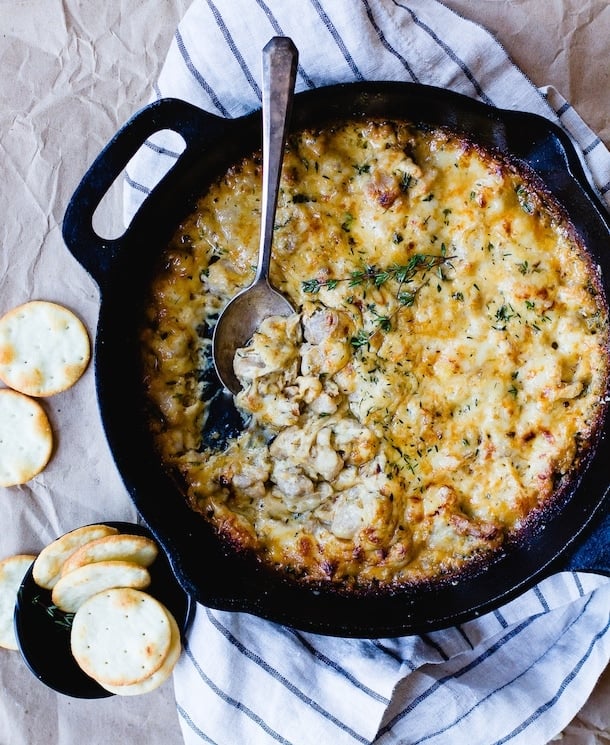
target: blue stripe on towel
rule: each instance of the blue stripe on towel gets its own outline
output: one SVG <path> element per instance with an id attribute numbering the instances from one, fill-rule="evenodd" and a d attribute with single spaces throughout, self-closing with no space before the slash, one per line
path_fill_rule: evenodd
<path id="1" fill-rule="evenodd" d="M 282 28 L 266 3 L 262 0 L 254 0 L 256 2 L 267 17 L 272 28 L 275 34 L 283 37 L 285 34 Z M 315 87 L 315 83 L 313 81 L 307 74 L 299 61 L 297 69 L 299 75 L 305 83 L 307 87 L 311 89 Z"/>
<path id="2" fill-rule="evenodd" d="M 262 98 L 261 90 L 257 82 L 245 61 L 243 56 L 235 43 L 223 18 L 218 9 L 211 0 L 206 0 L 208 6 L 228 47 L 238 63 L 248 83 L 259 100 Z"/>
<path id="3" fill-rule="evenodd" d="M 386 50 L 396 58 L 400 62 L 407 72 L 413 82 L 419 82 L 418 78 L 406 59 L 388 42 L 382 30 L 375 20 L 372 9 L 368 0 L 361 0 L 366 10 L 367 17 L 375 31 L 379 40 Z"/>
<path id="4" fill-rule="evenodd" d="M 261 728 L 264 732 L 275 740 L 283 745 L 291 745 L 291 743 L 267 725 L 265 721 L 248 707 L 239 701 L 228 695 L 209 678 L 199 664 L 192 652 L 188 644 L 185 644 L 184 651 L 188 659 L 190 660 L 202 681 L 224 702 L 248 717 L 252 722 Z"/>
<path id="5" fill-rule="evenodd" d="M 212 624 L 237 651 L 265 671 L 288 691 L 323 717 L 329 722 L 350 735 L 356 742 L 368 743 L 367 739 L 356 732 L 350 727 L 322 707 L 288 680 L 277 670 L 259 656 L 246 647 L 212 614 L 210 610 L 206 609 L 207 617 Z"/>
<path id="6" fill-rule="evenodd" d="M 203 89 L 216 109 L 225 117 L 229 117 L 229 112 L 223 105 L 217 95 L 193 63 L 179 30 L 179 28 L 175 34 L 176 45 L 180 53 L 187 68 L 200 87 Z"/>
<path id="7" fill-rule="evenodd" d="M 342 53 L 356 80 L 363 81 L 364 77 L 358 68 L 349 51 L 343 39 L 327 14 L 322 7 L 318 0 L 309 0 L 320 17 L 330 34 L 332 38 Z"/>
<path id="8" fill-rule="evenodd" d="M 482 101 L 488 104 L 493 105 L 492 101 L 483 89 L 466 63 L 458 56 L 454 50 L 438 37 L 434 30 L 424 23 L 415 13 L 410 7 L 404 5 L 396 0 L 392 0 L 394 5 L 406 11 L 410 16 L 415 24 L 428 34 L 429 36 L 462 71 L 466 77 L 471 83 L 475 91 Z"/>
<path id="9" fill-rule="evenodd" d="M 338 673 L 361 691 L 372 698 L 389 706 L 390 700 L 386 697 L 373 690 L 348 672 L 339 663 L 320 652 L 311 644 L 297 631 L 293 629 L 292 634 L 307 651 L 310 654 L 317 660 Z"/>

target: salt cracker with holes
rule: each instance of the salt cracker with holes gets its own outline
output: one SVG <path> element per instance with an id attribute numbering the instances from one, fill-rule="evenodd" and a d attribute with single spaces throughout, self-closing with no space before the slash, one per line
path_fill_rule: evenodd
<path id="1" fill-rule="evenodd" d="M 116 695 L 129 696 L 139 695 L 150 692 L 154 690 L 164 683 L 171 675 L 175 666 L 179 659 L 182 649 L 182 645 L 180 633 L 178 625 L 172 614 L 166 609 L 171 628 L 171 639 L 169 651 L 164 661 L 159 669 L 143 680 L 137 683 L 119 686 L 107 684 L 101 684 L 103 688 Z"/>
<path id="2" fill-rule="evenodd" d="M 24 576 L 35 559 L 35 555 L 23 554 L 18 554 L 0 561 L 0 646 L 7 649 L 16 650 L 18 646 L 13 623 L 14 610 L 18 591 Z"/>
<path id="3" fill-rule="evenodd" d="M 154 541 L 147 537 L 138 535 L 119 533 L 120 534 L 105 536 L 88 542 L 74 552 L 64 563 L 61 571 L 62 577 L 76 569 L 84 565 L 96 562 L 109 561 L 130 561 L 144 567 L 151 566 L 158 554 L 158 549 Z"/>
<path id="4" fill-rule="evenodd" d="M 146 592 L 130 588 L 115 588 L 94 595 L 82 604 L 74 616 L 70 638 L 72 655 L 83 671 L 103 685 L 120 686 L 138 684 L 160 669 L 170 652 L 172 637 L 172 626 L 165 606 Z"/>
<path id="5" fill-rule="evenodd" d="M 47 415 L 38 401 L 11 389 L 0 389 L 0 486 L 7 487 L 25 483 L 42 471 L 48 463 L 52 453 L 54 437 Z"/>
<path id="6" fill-rule="evenodd" d="M 82 321 L 69 309 L 49 301 L 38 300 L 25 303 L 10 310 L 0 320 L 0 378 L 6 385 L 27 395 L 39 397 L 51 396 L 69 388 L 81 377 L 89 363 L 91 351 L 89 335 Z"/>
<path id="7" fill-rule="evenodd" d="M 78 528 L 65 534 L 46 546 L 39 554 L 33 566 L 33 580 L 41 587 L 51 590 L 58 580 L 64 563 L 75 551 L 88 542 L 104 536 L 117 534 L 118 530 L 114 527 L 103 524 L 95 524 Z"/>
<path id="8" fill-rule="evenodd" d="M 52 603 L 65 612 L 70 613 L 76 612 L 85 601 L 94 594 L 116 587 L 125 587 L 143 589 L 150 585 L 151 579 L 148 570 L 144 567 L 129 561 L 100 561 L 86 564 L 59 578 L 52 590 Z"/>

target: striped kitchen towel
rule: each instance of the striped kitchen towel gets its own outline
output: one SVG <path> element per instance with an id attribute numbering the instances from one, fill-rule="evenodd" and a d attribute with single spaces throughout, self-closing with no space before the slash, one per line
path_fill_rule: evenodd
<path id="1" fill-rule="evenodd" d="M 305 633 L 244 614 L 218 611 L 199 605 L 174 676 L 176 702 L 185 743 L 224 745 L 351 745 L 355 743 L 456 745 L 543 744 L 557 734 L 581 708 L 610 658 L 610 581 L 601 575 L 565 572 L 556 575 L 494 612 L 456 627 L 420 636 L 373 640 L 339 639 Z M 485 29 L 459 16 L 435 0 L 194 0 L 179 26 L 154 91 L 154 98 L 179 97 L 221 116 L 236 117 L 260 107 L 260 50 L 273 35 L 290 35 L 300 52 L 297 90 L 356 80 L 402 80 L 442 86 L 500 107 L 535 112 L 563 125 L 578 145 L 592 182 L 610 206 L 610 153 L 555 89 L 537 89 L 511 61 L 502 47 Z M 129 167 L 125 191 L 125 214 L 127 222 L 148 192 L 179 154 L 179 138 L 164 131 L 153 136 Z"/>

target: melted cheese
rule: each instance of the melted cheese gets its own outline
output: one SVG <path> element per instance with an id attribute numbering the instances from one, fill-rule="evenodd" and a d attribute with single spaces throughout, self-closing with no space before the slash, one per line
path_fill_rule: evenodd
<path id="1" fill-rule="evenodd" d="M 199 436 L 209 410 L 201 381 L 210 365 L 209 330 L 223 305 L 253 278 L 260 216 L 260 158 L 246 158 L 212 187 L 169 245 L 153 287 L 142 339 L 146 385 L 153 409 L 151 424 L 163 462 L 182 473 L 189 501 L 235 546 L 254 551 L 261 560 L 307 580 L 354 586 L 399 585 L 447 576 L 518 535 L 573 474 L 604 413 L 608 374 L 608 319 L 597 273 L 568 222 L 525 173 L 453 135 L 390 122 L 352 122 L 323 132 L 305 131 L 291 137 L 285 158 L 274 240 L 272 280 L 300 310 L 293 317 L 268 319 L 236 358 L 234 367 L 244 386 L 236 401 L 248 426 L 221 451 L 202 447 Z"/>

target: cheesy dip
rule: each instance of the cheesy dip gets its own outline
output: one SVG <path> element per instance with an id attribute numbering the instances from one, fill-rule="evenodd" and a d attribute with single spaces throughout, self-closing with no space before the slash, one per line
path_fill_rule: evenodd
<path id="1" fill-rule="evenodd" d="M 192 508 L 208 520 L 232 549 L 253 553 L 263 564 L 310 583 L 354 592 L 446 579 L 487 560 L 539 519 L 566 488 L 594 439 L 605 413 L 608 375 L 608 314 L 598 273 L 564 214 L 524 171 L 454 134 L 395 121 L 366 120 L 292 134 L 286 152 L 275 228 L 271 278 L 297 309 L 293 316 L 268 318 L 234 360 L 243 389 L 235 399 L 244 426 L 228 438 L 203 436 L 213 428 L 215 412 L 233 404 L 214 378 L 210 338 L 216 318 L 229 299 L 253 280 L 259 238 L 261 156 L 256 153 L 230 168 L 201 198 L 195 211 L 177 230 L 155 275 L 141 338 L 152 434 L 164 465 L 178 477 Z"/>

